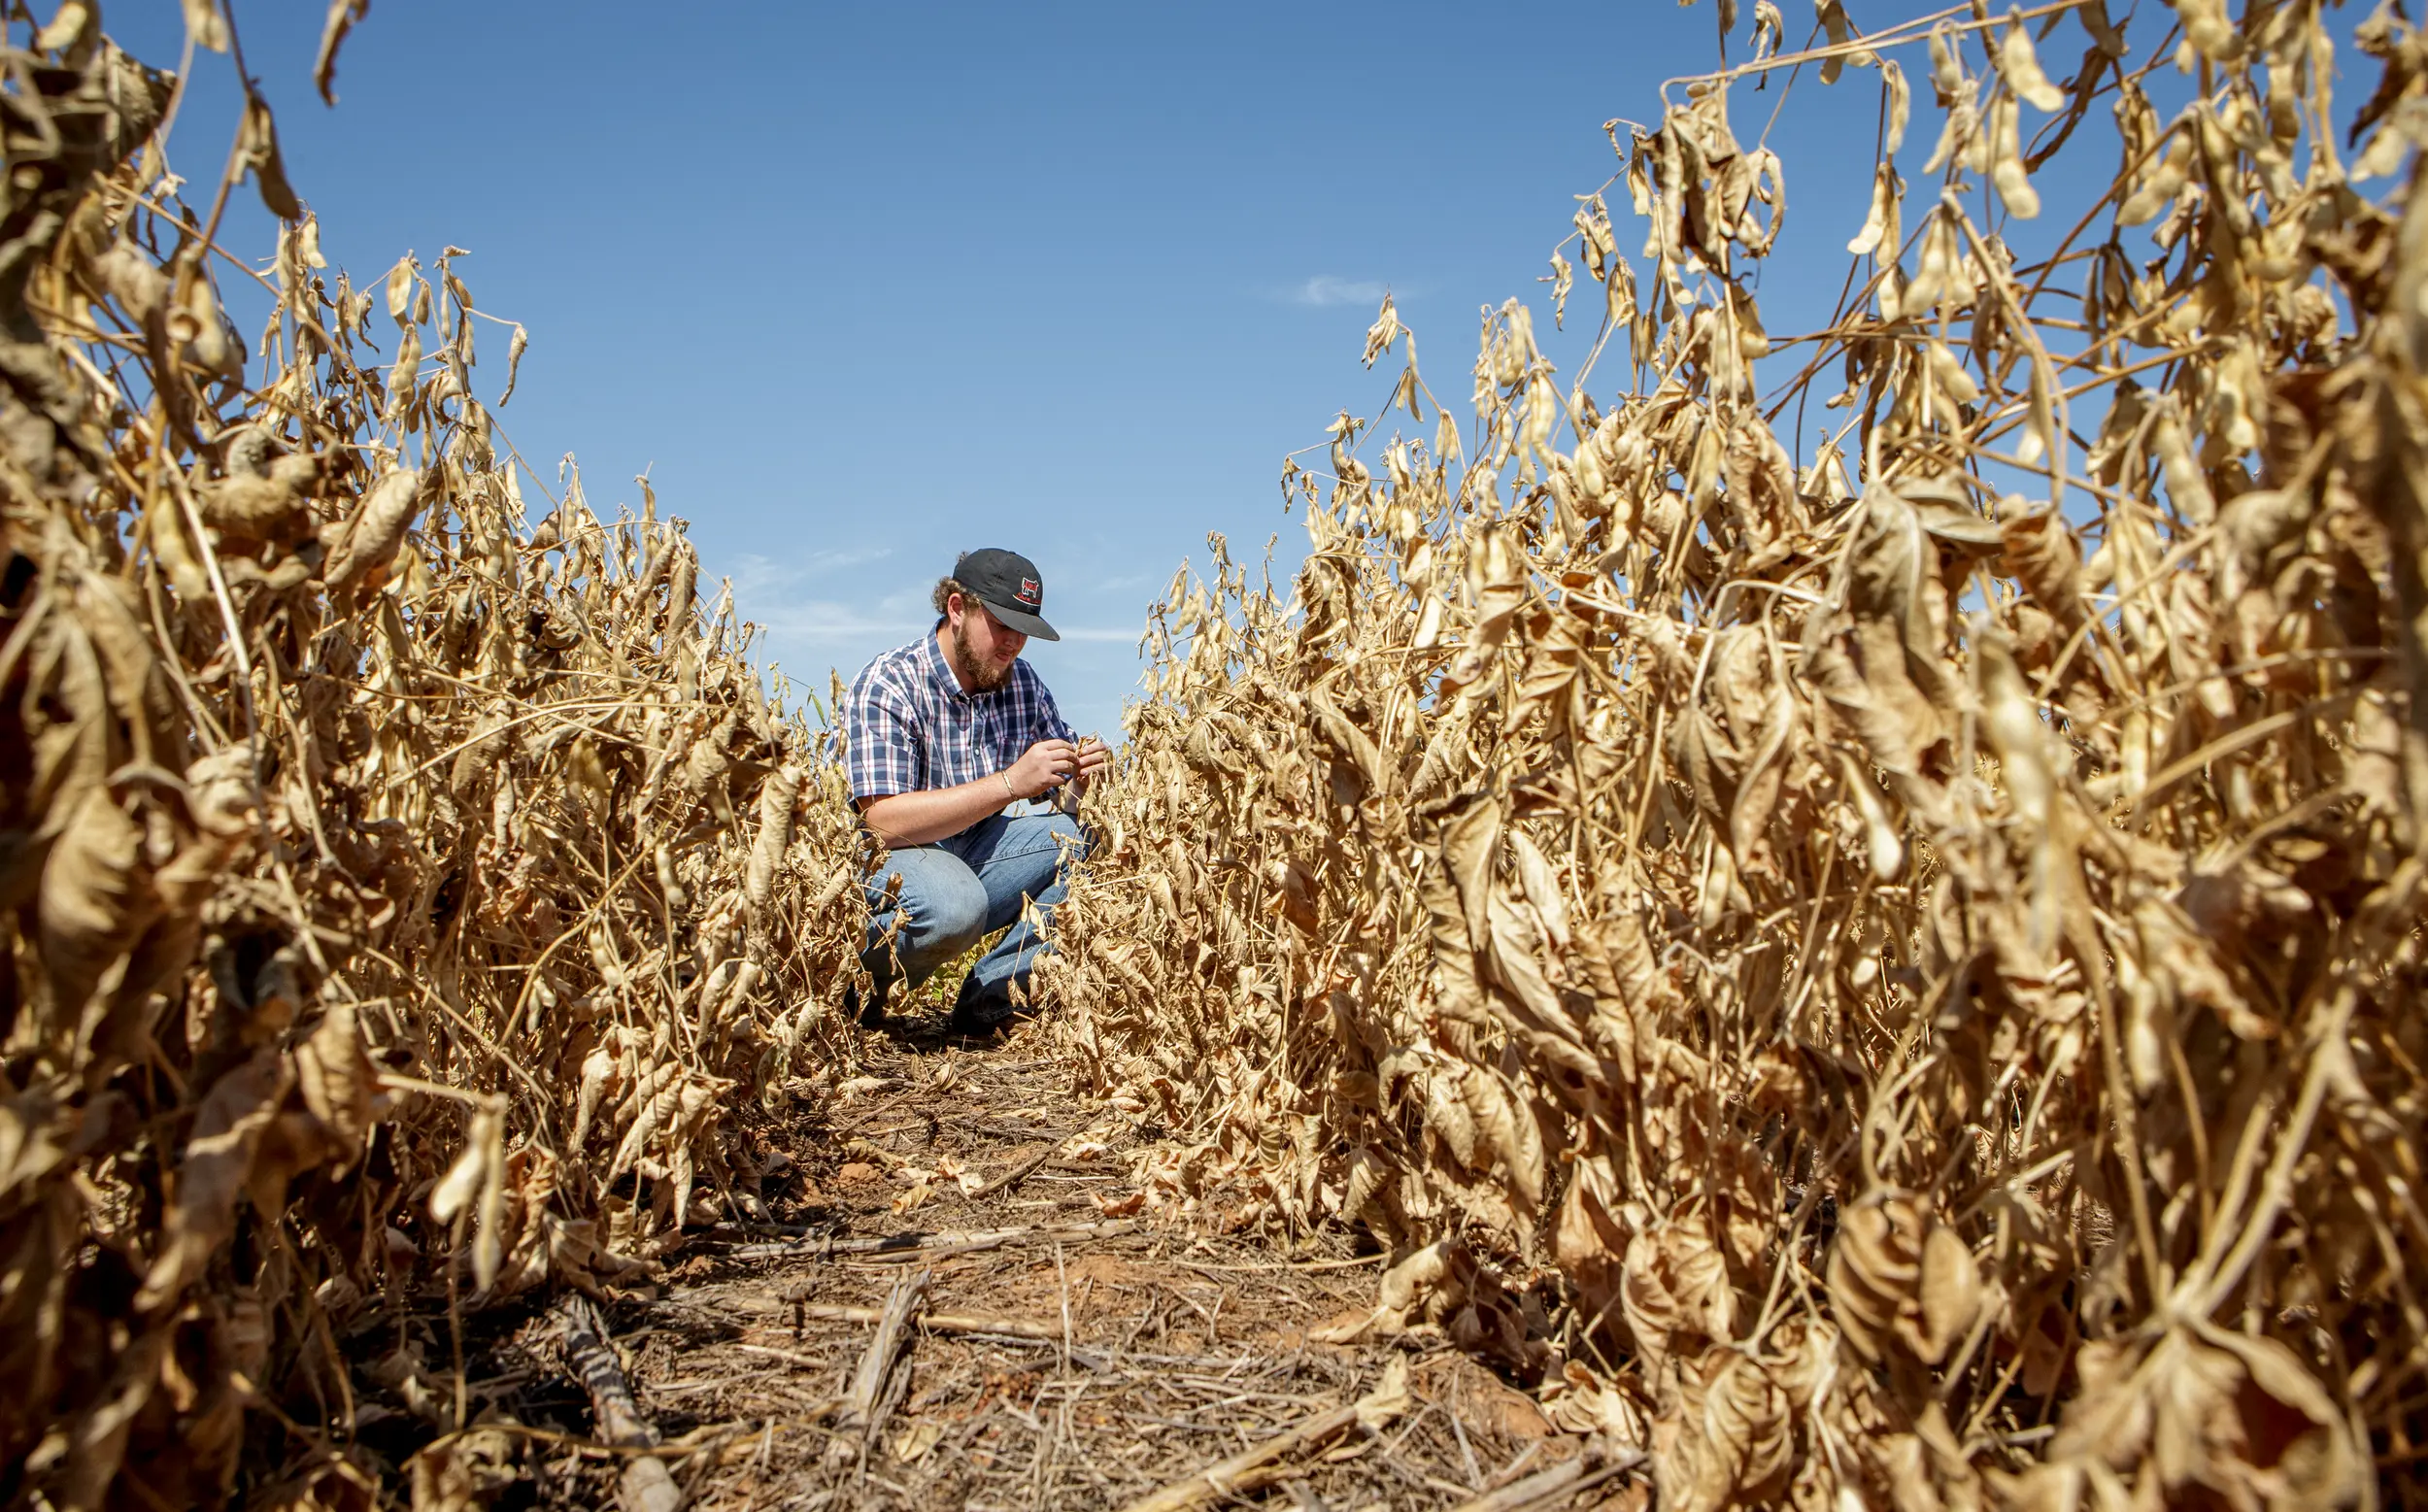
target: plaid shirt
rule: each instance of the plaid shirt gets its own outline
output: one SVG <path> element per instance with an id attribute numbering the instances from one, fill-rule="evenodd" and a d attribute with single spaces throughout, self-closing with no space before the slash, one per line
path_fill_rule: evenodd
<path id="1" fill-rule="evenodd" d="M 991 776 L 1013 765 L 1032 744 L 1049 739 L 1076 740 L 1040 677 L 1025 659 L 1014 661 L 1009 681 L 995 691 L 963 693 L 931 630 L 913 643 L 878 656 L 853 681 L 846 701 L 847 765 L 854 796 L 863 799 L 953 787 Z"/>

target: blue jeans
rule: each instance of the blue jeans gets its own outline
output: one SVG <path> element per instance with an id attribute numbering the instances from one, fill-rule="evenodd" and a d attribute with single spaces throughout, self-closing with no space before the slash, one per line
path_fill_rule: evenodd
<path id="1" fill-rule="evenodd" d="M 1040 801 L 1022 801 L 943 841 L 894 850 L 864 881 L 869 909 L 867 943 L 861 958 L 882 994 L 897 980 L 914 989 L 994 930 L 1008 929 L 1002 940 L 979 960 L 960 989 L 956 1013 L 982 1024 L 1001 1022 L 1013 1013 L 1010 990 L 1017 983 L 1025 993 L 1032 963 L 1048 945 L 1040 925 L 1066 893 L 1069 864 L 1084 856 L 1087 844 L 1077 821 Z M 1033 904 L 1038 924 L 1025 917 L 1027 904 Z M 899 920 L 889 950 L 884 940 Z"/>

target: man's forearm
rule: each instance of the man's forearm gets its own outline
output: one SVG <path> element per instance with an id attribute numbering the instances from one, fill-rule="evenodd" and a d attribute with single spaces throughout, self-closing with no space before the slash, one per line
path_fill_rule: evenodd
<path id="1" fill-rule="evenodd" d="M 993 774 L 956 787 L 894 794 L 862 802 L 862 814 L 869 828 L 890 845 L 917 845 L 930 843 L 958 833 L 1006 806 L 1014 796 L 1001 776 Z"/>

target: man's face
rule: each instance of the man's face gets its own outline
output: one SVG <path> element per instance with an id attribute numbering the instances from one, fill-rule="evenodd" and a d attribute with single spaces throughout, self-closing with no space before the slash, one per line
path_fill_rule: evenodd
<path id="1" fill-rule="evenodd" d="M 966 680 L 972 691 L 991 691 L 1003 686 L 1011 676 L 1012 667 L 1026 646 L 1027 634 L 1002 625 L 979 603 L 957 593 L 948 600 L 948 616 L 957 673 Z"/>

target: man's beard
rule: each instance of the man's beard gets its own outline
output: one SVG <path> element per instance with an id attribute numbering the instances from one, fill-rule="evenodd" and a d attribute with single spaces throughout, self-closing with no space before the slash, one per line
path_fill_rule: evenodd
<path id="1" fill-rule="evenodd" d="M 1013 665 L 1007 664 L 998 669 L 987 665 L 976 655 L 966 636 L 965 624 L 951 625 L 951 643 L 955 669 L 973 692 L 989 692 L 1000 689 L 1010 680 Z"/>

